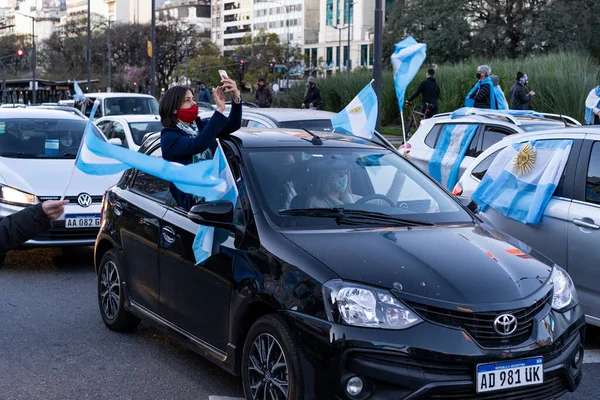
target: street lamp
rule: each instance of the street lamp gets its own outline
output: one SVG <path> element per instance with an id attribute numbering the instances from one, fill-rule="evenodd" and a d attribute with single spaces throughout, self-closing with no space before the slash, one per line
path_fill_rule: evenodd
<path id="1" fill-rule="evenodd" d="M 346 15 L 347 15 L 348 37 L 348 47 L 347 58 L 346 62 L 347 72 L 350 72 L 352 68 L 352 64 L 350 55 L 351 41 L 350 43 L 351 33 L 351 29 L 350 18 L 354 4 L 358 4 L 357 2 L 353 2 L 351 3 L 347 0 L 347 11 Z"/>
<path id="2" fill-rule="evenodd" d="M 107 49 L 108 69 L 107 92 L 111 92 L 111 60 L 111 22 L 116 22 L 109 19 L 109 20 L 104 21 L 108 24 L 107 37 Z"/>
<path id="3" fill-rule="evenodd" d="M 338 30 L 339 35 L 338 54 L 338 71 L 341 72 L 341 66 L 342 64 L 341 59 L 343 56 L 343 54 L 341 46 L 341 34 L 343 29 L 349 28 L 349 26 L 340 25 L 336 25 L 331 27 L 337 30 Z"/>
<path id="4" fill-rule="evenodd" d="M 258 3 L 272 3 L 280 5 L 284 7 L 286 11 L 286 21 L 287 31 L 286 36 L 287 40 L 286 57 L 285 63 L 286 67 L 286 90 L 289 90 L 289 64 L 290 52 L 289 54 L 290 46 L 290 41 L 289 30 L 290 26 L 289 13 L 289 9 L 287 5 L 279 1 L 273 0 L 259 0 Z"/>
<path id="5" fill-rule="evenodd" d="M 156 25 L 155 4 L 155 0 L 151 0 L 151 46 L 152 50 L 151 55 L 151 95 L 155 97 L 155 75 L 156 65 L 155 50 L 154 52 L 155 47 Z"/>
<path id="6" fill-rule="evenodd" d="M 36 55 L 35 32 L 35 17 L 18 12 L 15 13 L 32 19 L 32 74 L 33 86 L 32 90 L 33 94 L 33 104 L 36 104 L 37 100 L 36 89 L 37 89 L 36 80 Z"/>

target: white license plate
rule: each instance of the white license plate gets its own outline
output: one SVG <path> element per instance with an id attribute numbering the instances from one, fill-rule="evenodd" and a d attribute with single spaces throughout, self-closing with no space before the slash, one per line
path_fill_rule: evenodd
<path id="1" fill-rule="evenodd" d="M 476 389 L 478 393 L 493 391 L 499 390 L 539 384 L 543 383 L 543 357 L 536 357 L 528 359 L 484 364 L 478 364 L 476 370 L 477 374 L 476 385 Z"/>
<path id="2" fill-rule="evenodd" d="M 100 227 L 100 214 L 85 214 L 83 215 L 65 215 L 65 228 L 81 228 Z"/>

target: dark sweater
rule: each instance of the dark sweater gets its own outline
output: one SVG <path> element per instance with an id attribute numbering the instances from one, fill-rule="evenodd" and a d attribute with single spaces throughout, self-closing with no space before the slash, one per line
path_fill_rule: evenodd
<path id="1" fill-rule="evenodd" d="M 431 105 L 438 105 L 440 96 L 440 88 L 434 77 L 429 77 L 421 82 L 417 90 L 408 100 L 410 102 L 412 101 L 420 95 L 422 95 L 422 102 L 427 103 Z"/>
<path id="2" fill-rule="evenodd" d="M 519 82 L 517 82 L 511 87 L 510 94 L 511 109 L 520 110 L 525 110 L 529 109 L 529 103 L 533 97 L 528 94 L 524 86 Z"/>
<path id="3" fill-rule="evenodd" d="M 232 101 L 232 107 L 228 118 L 216 110 L 209 122 L 205 124 L 197 117 L 196 122 L 199 132 L 197 136 L 191 136 L 178 128 L 163 128 L 161 135 L 161 147 L 163 159 L 185 165 L 193 163 L 193 156 L 209 149 L 214 153 L 217 147 L 216 138 L 223 138 L 238 130 L 241 126 L 242 112 L 241 101 L 239 105 Z M 180 190 L 172 183 L 170 186 L 171 193 L 179 205 L 188 210 L 193 206 L 193 196 Z"/>
<path id="4" fill-rule="evenodd" d="M 484 83 L 480 85 L 479 89 L 473 93 L 472 97 L 474 100 L 474 108 L 491 109 L 491 100 L 490 96 L 491 92 L 491 84 Z"/>

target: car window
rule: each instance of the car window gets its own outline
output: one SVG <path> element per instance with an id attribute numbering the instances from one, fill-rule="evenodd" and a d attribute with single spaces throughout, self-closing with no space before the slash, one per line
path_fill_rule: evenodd
<path id="1" fill-rule="evenodd" d="M 246 126 L 250 128 L 269 128 L 266 125 L 258 121 L 252 120 L 248 120 Z"/>
<path id="2" fill-rule="evenodd" d="M 108 138 L 110 125 L 111 121 L 103 121 L 97 124 L 98 127 L 107 138 Z"/>
<path id="3" fill-rule="evenodd" d="M 441 125 L 438 124 L 433 127 L 427 135 L 425 139 L 425 144 L 431 148 L 435 148 L 439 134 L 441 129 Z"/>
<path id="4" fill-rule="evenodd" d="M 137 171 L 132 187 L 136 191 L 147 196 L 151 197 L 165 204 L 170 195 L 170 184 L 169 182 L 158 178 L 142 171 Z M 163 156 L 160 147 L 150 153 L 151 156 L 160 158 Z"/>
<path id="5" fill-rule="evenodd" d="M 278 123 L 279 127 L 283 128 L 294 129 L 309 129 L 314 131 L 329 132 L 333 130 L 331 119 L 312 120 L 304 119 L 306 120 L 282 121 Z"/>
<path id="6" fill-rule="evenodd" d="M 485 150 L 501 140 L 508 135 L 515 132 L 498 127 L 490 126 L 486 126 L 483 135 L 483 140 L 482 145 L 478 152 L 477 156 L 485 151 Z"/>
<path id="7" fill-rule="evenodd" d="M 95 98 L 88 98 L 84 103 L 82 106 L 83 110 L 82 110 L 85 115 L 85 116 L 89 118 L 92 109 L 94 105 Z M 102 116 L 103 116 L 102 109 L 102 104 L 100 101 L 100 104 L 99 104 L 95 115 L 94 118 L 98 118 Z"/>
<path id="8" fill-rule="evenodd" d="M 585 201 L 591 203 L 596 204 L 600 204 L 600 142 L 595 142 L 592 148 L 588 169 L 587 177 L 586 182 L 586 186 Z"/>
<path id="9" fill-rule="evenodd" d="M 124 97 L 122 98 L 109 98 L 105 99 L 106 115 L 138 115 L 142 114 L 146 115 L 151 114 L 158 115 L 158 102 L 153 98 Z"/>
<path id="10" fill-rule="evenodd" d="M 156 132 L 160 132 L 163 127 L 159 120 L 154 121 L 134 122 L 129 122 L 129 126 L 134 143 L 138 146 L 142 144 L 145 135 L 149 133 Z"/>
<path id="11" fill-rule="evenodd" d="M 118 122 L 113 122 L 113 123 L 110 129 L 108 139 L 120 139 L 123 147 L 128 147 L 128 142 L 125 133 L 124 128 L 122 124 Z"/>
<path id="12" fill-rule="evenodd" d="M 473 168 L 471 175 L 477 179 L 480 180 L 484 177 L 489 167 L 493 161 L 500 152 L 500 151 L 504 149 L 499 149 L 491 154 L 481 161 L 478 165 Z"/>

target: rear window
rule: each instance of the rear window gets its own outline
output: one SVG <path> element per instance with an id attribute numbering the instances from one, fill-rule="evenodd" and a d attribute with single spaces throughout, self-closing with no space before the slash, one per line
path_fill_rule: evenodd
<path id="1" fill-rule="evenodd" d="M 158 115 L 158 102 L 153 98 L 144 98 L 132 97 L 130 98 L 124 97 L 122 98 L 111 98 L 105 99 L 105 115 L 146 115 L 151 114 Z"/>
<path id="2" fill-rule="evenodd" d="M 146 134 L 154 132 L 160 132 L 163 127 L 159 120 L 155 121 L 133 122 L 129 123 L 130 130 L 134 141 L 136 145 L 141 145 Z"/>
<path id="3" fill-rule="evenodd" d="M 316 131 L 329 132 L 333 130 L 332 124 L 330 119 L 324 119 L 322 120 L 307 120 L 285 121 L 279 122 L 279 127 L 283 128 L 296 129 L 308 129 Z"/>
<path id="4" fill-rule="evenodd" d="M 493 161 L 502 149 L 500 149 L 491 154 L 479 163 L 472 171 L 471 175 L 479 180 L 483 179 L 488 169 Z"/>

